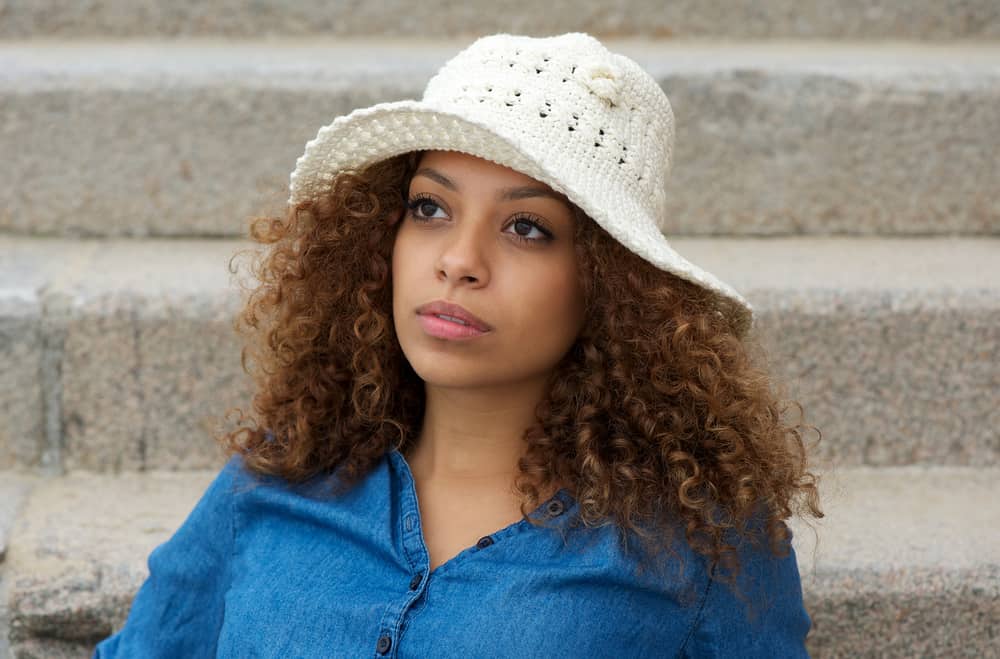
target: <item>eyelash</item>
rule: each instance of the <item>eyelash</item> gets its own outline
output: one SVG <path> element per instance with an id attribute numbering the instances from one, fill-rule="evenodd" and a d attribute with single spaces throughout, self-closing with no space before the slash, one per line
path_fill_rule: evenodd
<path id="1" fill-rule="evenodd" d="M 512 234 L 514 238 L 523 244 L 530 245 L 534 243 L 543 243 L 551 241 L 553 237 L 551 233 L 545 228 L 535 216 L 524 213 L 518 213 L 513 216 L 511 224 L 515 224 L 519 222 L 523 222 L 531 225 L 544 234 L 544 238 L 528 238 L 517 233 Z M 409 216 L 418 222 L 428 222 L 436 218 L 424 217 L 416 214 L 416 210 L 424 203 L 431 203 L 439 208 L 443 208 L 437 201 L 428 195 L 424 194 L 417 194 L 407 202 L 408 212 Z"/>

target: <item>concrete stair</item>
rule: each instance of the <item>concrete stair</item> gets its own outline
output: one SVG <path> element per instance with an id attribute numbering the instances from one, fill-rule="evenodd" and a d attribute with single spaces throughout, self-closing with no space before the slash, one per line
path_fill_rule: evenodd
<path id="1" fill-rule="evenodd" d="M 242 218 L 263 210 L 278 211 L 287 199 L 288 176 L 305 143 L 336 116 L 372 103 L 419 97 L 427 79 L 468 41 L 288 41 L 54 42 L 0 42 L 0 103 L 4 108 L 0 151 L 17 157 L 0 159 L 0 232 L 54 236 L 242 236 Z M 675 165 L 668 188 L 670 235 L 986 235 L 1000 232 L 1000 198 L 991 192 L 1000 177 L 1000 44 L 944 44 L 811 42 L 717 43 L 608 39 L 608 46 L 634 57 L 668 89 L 677 122 Z"/>
<path id="2" fill-rule="evenodd" d="M 0 657 L 88 657 L 95 643 L 123 623 L 150 551 L 176 530 L 223 461 L 209 438 L 229 406 L 248 407 L 251 391 L 232 326 L 250 276 L 240 255 L 250 215 L 281 212 L 293 163 L 320 126 L 356 107 L 416 96 L 443 61 L 480 35 L 500 30 L 531 35 L 586 30 L 644 65 L 671 97 L 678 125 L 668 236 L 677 250 L 732 284 L 752 301 L 772 372 L 824 435 L 815 454 L 825 516 L 813 529 L 793 523 L 807 609 L 815 622 L 808 641 L 813 657 L 1000 657 L 1000 198 L 1000 5 L 991 0 L 799 2 L 630 2 L 620 7 L 596 2 L 520 3 L 422 4 L 419 12 L 401 3 L 87 2 L 0 2 L 0 419 L 0 651 Z"/>
<path id="3" fill-rule="evenodd" d="M 1000 513 L 995 506 L 974 504 L 995 501 L 1000 492 L 1000 467 L 858 466 L 823 472 L 826 517 L 811 527 L 795 525 L 793 542 L 799 563 L 806 605 L 814 624 L 807 643 L 813 657 L 994 657 L 1000 625 L 1000 566 L 995 549 L 1000 546 Z M 7 558 L 7 579 L 11 584 L 11 640 L 18 657 L 87 657 L 94 644 L 124 623 L 132 596 L 146 575 L 145 557 L 182 522 L 215 472 L 207 469 L 178 472 L 155 471 L 114 475 L 79 472 L 56 478 L 21 475 L 0 484 L 4 498 L 17 500 L 20 516 Z"/>
<path id="4" fill-rule="evenodd" d="M 1000 6 L 990 0 L 950 0 L 946 4 L 929 0 L 843 0 L 834 4 L 818 0 L 765 0 L 737 3 L 720 0 L 679 0 L 668 3 L 651 0 L 609 3 L 598 0 L 554 0 L 541 9 L 531 0 L 459 4 L 443 0 L 430 0 L 417 6 L 398 0 L 373 3 L 309 0 L 287 3 L 280 0 L 260 0 L 250 3 L 222 0 L 204 3 L 193 0 L 148 0 L 139 4 L 125 0 L 91 0 L 84 4 L 59 0 L 7 0 L 0 7 L 0 38 L 35 38 L 52 36 L 71 39 L 112 36 L 116 38 L 208 36 L 234 38 L 330 37 L 409 38 L 416 34 L 432 40 L 504 31 L 539 36 L 575 29 L 608 37 L 751 39 L 799 38 L 808 39 L 912 39 L 926 41 L 965 39 L 995 39 L 1000 37 Z"/>
<path id="5" fill-rule="evenodd" d="M 834 485 L 821 485 L 829 516 L 819 524 L 819 554 L 812 557 L 812 530 L 795 529 L 805 593 L 817 626 L 809 641 L 816 656 L 910 656 L 916 648 L 930 656 L 984 656 L 997 631 L 1000 588 L 1000 507 L 1000 452 L 997 447 L 1000 326 L 1000 239 L 948 237 L 870 238 L 675 238 L 676 248 L 744 291 L 758 312 L 758 332 L 779 375 L 825 435 L 816 455 Z M 241 371 L 230 318 L 238 310 L 249 242 L 230 240 L 49 239 L 11 236 L 0 239 L 2 358 L 8 369 L 2 399 L 7 423 L 0 431 L 7 516 L 0 537 L 10 536 L 7 565 L 11 627 L 19 656 L 86 656 L 82 648 L 119 622 L 145 573 L 144 558 L 176 528 L 221 460 L 208 434 L 224 408 L 244 403 L 250 391 Z M 857 646 L 875 637 L 878 645 Z M 945 602 L 948 624 L 941 626 Z"/>
<path id="6" fill-rule="evenodd" d="M 206 468 L 217 457 L 207 435 L 227 407 L 247 404 L 250 383 L 240 367 L 238 342 L 231 323 L 241 304 L 241 286 L 251 282 L 246 259 L 253 244 L 238 240 L 116 239 L 78 240 L 0 237 L 0 330 L 8 338 L 0 347 L 7 374 L 0 404 L 8 422 L 0 427 L 0 468 L 104 471 Z M 828 461 L 844 464 L 897 465 L 902 464 L 1000 466 L 998 445 L 1000 352 L 1000 238 L 934 237 L 882 238 L 871 237 L 699 238 L 675 238 L 674 247 L 740 289 L 755 306 L 757 329 L 778 375 L 825 436 L 818 454 Z"/>

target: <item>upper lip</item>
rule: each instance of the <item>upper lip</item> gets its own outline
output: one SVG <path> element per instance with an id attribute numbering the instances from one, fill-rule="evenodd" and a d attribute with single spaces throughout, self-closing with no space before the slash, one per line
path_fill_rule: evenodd
<path id="1" fill-rule="evenodd" d="M 483 331 L 488 331 L 494 328 L 458 304 L 443 300 L 436 300 L 421 306 L 417 309 L 417 314 L 428 315 L 432 315 L 441 314 L 456 317 Z"/>

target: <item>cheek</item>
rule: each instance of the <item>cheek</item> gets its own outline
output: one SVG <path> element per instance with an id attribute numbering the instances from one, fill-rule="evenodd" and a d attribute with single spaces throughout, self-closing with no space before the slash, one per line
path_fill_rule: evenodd
<path id="1" fill-rule="evenodd" d="M 514 297 L 509 304 L 518 309 L 519 323 L 525 330 L 524 339 L 551 341 L 562 344 L 568 340 L 575 339 L 581 321 L 582 307 L 582 300 L 577 281 L 572 274 L 561 268 L 555 268 L 550 270 L 536 273 L 529 280 L 520 279 L 516 285 L 509 288 Z"/>

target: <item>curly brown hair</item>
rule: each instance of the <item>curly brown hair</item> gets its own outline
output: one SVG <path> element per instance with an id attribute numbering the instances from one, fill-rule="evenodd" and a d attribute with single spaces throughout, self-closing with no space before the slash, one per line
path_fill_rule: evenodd
<path id="1" fill-rule="evenodd" d="M 547 395 L 536 407 L 536 422 L 523 433 L 526 445 L 515 484 L 525 519 L 541 504 L 540 493 L 555 483 L 566 483 L 579 505 L 579 519 L 588 528 L 613 521 L 623 542 L 634 535 L 646 550 L 671 549 L 674 527 L 683 528 L 689 546 L 730 574 L 711 569 L 712 577 L 734 585 L 740 568 L 736 548 L 745 536 L 760 547 L 763 531 L 774 554 L 787 555 L 791 533 L 784 521 L 794 513 L 821 517 L 816 475 L 808 471 L 802 430 L 816 426 L 782 421 L 786 406 L 772 389 L 780 386 L 763 365 L 764 351 L 724 300 L 704 288 L 656 268 L 621 245 L 575 205 L 575 245 L 586 297 L 587 325 L 551 376 Z M 398 214 L 407 200 L 408 185 L 423 152 L 416 151 L 385 159 L 359 171 L 338 172 L 326 195 L 288 207 L 285 217 L 255 217 L 249 228 L 253 241 L 269 246 L 252 265 L 257 284 L 234 325 L 246 339 L 240 361 L 257 386 L 252 403 L 256 418 L 240 413 L 236 429 L 216 436 L 227 454 L 241 453 L 249 470 L 298 482 L 336 469 L 340 479 L 333 489 L 343 493 L 364 477 L 393 448 L 405 452 L 415 440 L 423 417 L 423 384 L 404 357 L 394 332 L 390 267 Z"/>

